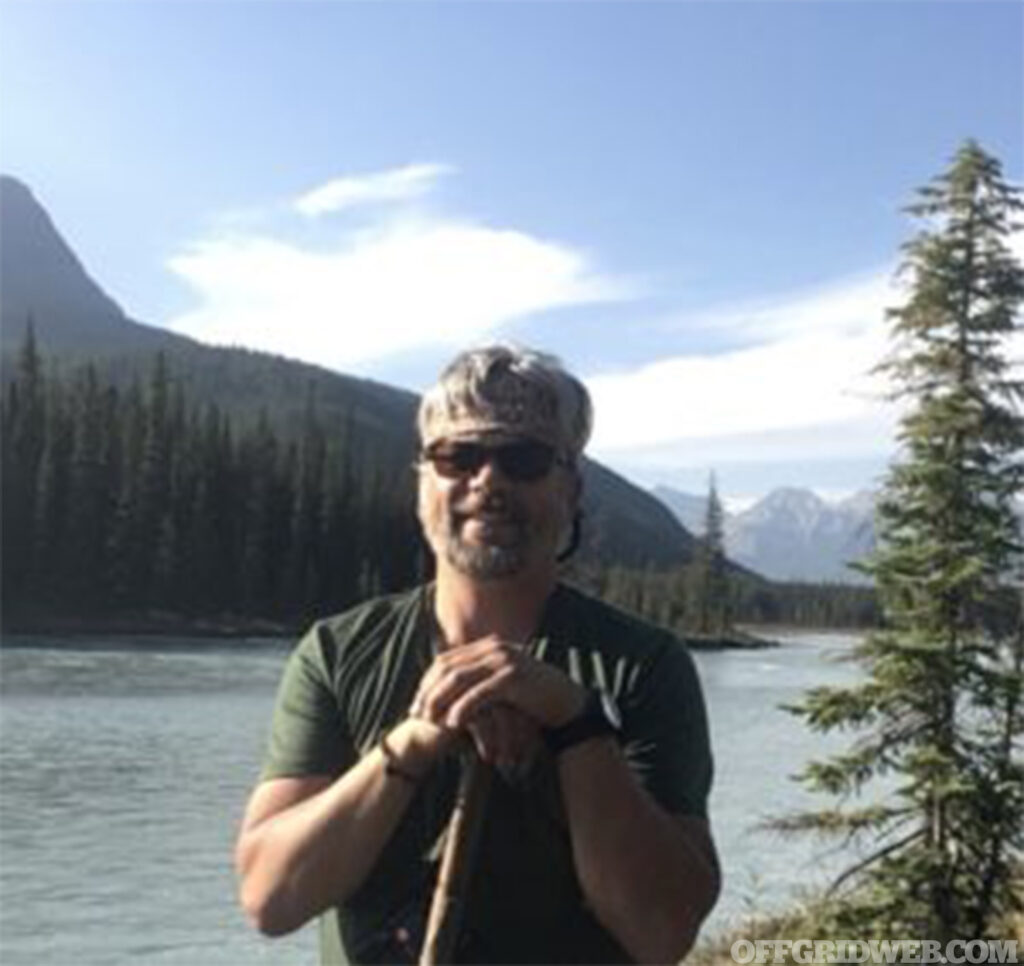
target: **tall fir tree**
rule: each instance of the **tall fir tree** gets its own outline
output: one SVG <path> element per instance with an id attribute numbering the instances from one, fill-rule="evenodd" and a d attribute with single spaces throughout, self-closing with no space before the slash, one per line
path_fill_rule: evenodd
<path id="1" fill-rule="evenodd" d="M 718 493 L 714 472 L 709 475 L 708 495 L 705 510 L 704 531 L 695 561 L 695 579 L 693 584 L 695 593 L 696 630 L 704 634 L 722 633 L 727 629 L 729 622 L 729 601 L 730 591 L 724 545 L 724 513 Z"/>
<path id="2" fill-rule="evenodd" d="M 891 382 L 893 398 L 903 404 L 897 460 L 889 472 L 878 511 L 880 546 L 867 570 L 873 574 L 887 621 L 887 629 L 870 635 L 855 653 L 867 671 L 864 682 L 848 688 L 814 688 L 795 710 L 817 731 L 859 727 L 863 735 L 848 751 L 808 767 L 803 777 L 812 789 L 841 797 L 837 807 L 782 819 L 781 827 L 831 830 L 873 839 L 873 849 L 838 880 L 833 889 L 843 897 L 838 925 L 878 934 L 927 936 L 942 940 L 993 936 L 1020 902 L 1019 879 L 1024 843 L 1024 721 L 1021 612 L 1018 595 L 1009 589 L 1020 577 L 1021 534 L 1011 505 L 1024 486 L 1024 422 L 1021 417 L 1022 383 L 1013 377 L 1006 350 L 1024 295 L 1024 271 L 1007 246 L 1022 205 L 1018 189 L 1004 182 L 999 162 L 970 140 L 959 149 L 949 169 L 925 188 L 908 211 L 924 221 L 924 229 L 905 246 L 901 275 L 909 280 L 907 301 L 888 312 L 895 348 L 879 369 Z M 880 804 L 864 806 L 849 801 L 874 777 L 885 775 L 895 790 Z"/>
<path id="3" fill-rule="evenodd" d="M 106 536 L 113 507 L 111 495 L 113 491 L 109 451 L 104 445 L 104 435 L 116 427 L 104 424 L 104 402 L 94 366 L 88 365 L 74 386 L 73 407 L 74 432 L 70 466 L 70 498 L 74 507 L 68 518 L 67 537 L 62 549 L 68 569 L 68 603 L 82 613 L 92 613 L 102 606 L 106 588 L 104 580 L 107 568 L 106 553 Z"/>
<path id="4" fill-rule="evenodd" d="M 1 520 L 4 545 L 3 565 L 0 569 L 4 604 L 15 608 L 24 603 L 29 592 L 34 571 L 36 541 L 37 485 L 46 439 L 46 406 L 43 368 L 37 344 L 33 317 L 27 319 L 25 336 L 19 353 L 15 376 L 8 388 L 4 401 L 3 424 L 3 457 L 2 516 Z"/>

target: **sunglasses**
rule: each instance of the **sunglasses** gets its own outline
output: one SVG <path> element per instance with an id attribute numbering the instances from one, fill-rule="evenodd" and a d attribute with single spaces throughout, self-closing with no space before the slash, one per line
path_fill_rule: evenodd
<path id="1" fill-rule="evenodd" d="M 424 451 L 423 457 L 431 463 L 439 476 L 450 479 L 460 479 L 474 476 L 491 459 L 504 476 L 515 482 L 536 482 L 547 476 L 559 459 L 554 448 L 544 443 L 533 440 L 521 440 L 494 445 L 485 445 L 479 442 L 463 441 L 434 443 Z"/>

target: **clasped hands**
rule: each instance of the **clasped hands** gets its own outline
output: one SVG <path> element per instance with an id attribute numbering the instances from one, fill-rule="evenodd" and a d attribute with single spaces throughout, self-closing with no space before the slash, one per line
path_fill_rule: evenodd
<path id="1" fill-rule="evenodd" d="M 448 751 L 461 734 L 471 737 L 481 758 L 510 777 L 526 772 L 539 746 L 542 729 L 564 725 L 582 710 L 587 692 L 563 672 L 531 656 L 525 646 L 493 635 L 439 652 L 423 676 L 409 710 L 408 724 L 417 729 L 416 743 L 431 764 Z"/>

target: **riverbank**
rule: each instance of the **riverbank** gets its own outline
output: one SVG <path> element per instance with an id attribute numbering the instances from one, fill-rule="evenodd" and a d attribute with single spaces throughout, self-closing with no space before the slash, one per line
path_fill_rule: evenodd
<path id="1" fill-rule="evenodd" d="M 7 635 L 32 635 L 74 637 L 120 636 L 219 638 L 223 639 L 294 638 L 303 632 L 310 623 L 284 622 L 230 615 L 213 618 L 199 618 L 155 610 L 107 617 L 58 617 L 44 614 L 24 615 L 4 621 L 0 627 L 0 640 Z M 754 650 L 778 647 L 778 641 L 757 635 L 746 629 L 732 629 L 722 634 L 686 633 L 683 639 L 689 648 L 699 651 Z"/>
<path id="2" fill-rule="evenodd" d="M 157 611 L 104 617 L 59 617 L 48 615 L 24 615 L 3 621 L 0 625 L 0 635 L 32 635 L 78 637 L 117 636 L 221 638 L 225 639 L 294 637 L 305 629 L 297 624 L 229 615 L 213 618 L 200 618 Z"/>
<path id="3" fill-rule="evenodd" d="M 734 650 L 756 650 L 774 648 L 780 646 L 780 641 L 753 634 L 748 631 L 734 628 L 723 634 L 715 635 L 708 635 L 687 632 L 682 638 L 691 650 L 711 651 Z"/>

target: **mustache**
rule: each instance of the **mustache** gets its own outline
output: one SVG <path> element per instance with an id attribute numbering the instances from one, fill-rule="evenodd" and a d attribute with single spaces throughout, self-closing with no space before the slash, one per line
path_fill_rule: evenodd
<path id="1" fill-rule="evenodd" d="M 513 523 L 524 523 L 527 517 L 523 508 L 504 497 L 498 496 L 492 496 L 481 499 L 471 500 L 454 507 L 454 513 L 460 517 L 469 517 L 481 514 L 500 518 Z"/>

